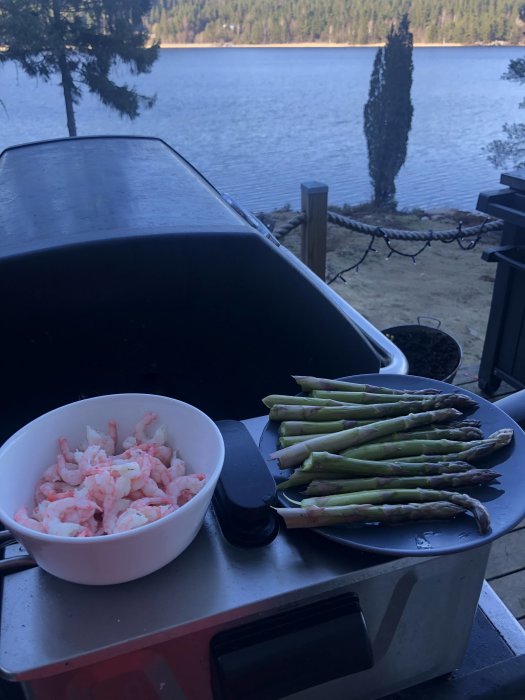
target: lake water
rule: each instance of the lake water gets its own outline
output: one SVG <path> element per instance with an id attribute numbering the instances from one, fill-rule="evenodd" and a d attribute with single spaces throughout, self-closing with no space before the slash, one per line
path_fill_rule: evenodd
<path id="1" fill-rule="evenodd" d="M 252 211 L 270 210 L 285 205 L 298 207 L 301 182 L 316 180 L 328 184 L 330 204 L 359 204 L 371 198 L 363 118 L 375 48 L 326 48 L 228 49 L 163 49 L 151 75 L 132 77 L 122 68 L 116 77 L 133 84 L 144 94 L 157 94 L 157 104 L 134 121 L 121 118 L 88 94 L 76 109 L 79 135 L 108 134 L 135 134 L 161 137 L 195 165 L 219 190 L 227 192 Z M 482 148 L 502 134 L 502 124 L 525 120 L 519 105 L 524 96 L 521 86 L 501 79 L 510 59 L 525 55 L 523 47 L 415 48 L 412 95 L 414 114 L 406 161 L 396 180 L 398 205 L 402 208 L 457 208 L 474 211 L 479 192 L 498 188 L 500 172 L 490 164 Z M 66 136 L 65 113 L 59 84 L 32 80 L 10 63 L 1 68 L 0 96 L 6 108 L 0 111 L 0 148 L 29 141 Z"/>

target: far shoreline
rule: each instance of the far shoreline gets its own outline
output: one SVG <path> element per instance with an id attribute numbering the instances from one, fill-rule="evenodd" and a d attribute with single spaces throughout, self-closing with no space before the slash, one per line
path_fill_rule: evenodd
<path id="1" fill-rule="evenodd" d="M 270 44 L 244 44 L 222 43 L 167 43 L 161 42 L 160 49 L 229 49 L 272 48 L 344 48 L 376 48 L 383 47 L 384 43 L 357 44 L 321 42 L 288 43 L 280 44 L 276 43 Z M 493 44 L 430 43 L 414 43 L 414 48 L 515 48 L 525 48 L 525 45 L 501 43 Z"/>

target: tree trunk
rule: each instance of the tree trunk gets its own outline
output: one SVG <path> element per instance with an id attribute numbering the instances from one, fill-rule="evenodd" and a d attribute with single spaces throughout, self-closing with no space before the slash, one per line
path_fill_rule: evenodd
<path id="1" fill-rule="evenodd" d="M 61 83 L 63 89 L 66 111 L 68 132 L 70 137 L 77 136 L 76 124 L 73 103 L 73 91 L 74 85 L 71 73 L 67 64 L 66 49 L 64 44 L 62 47 L 58 60 L 62 80 Z M 62 26 L 60 12 L 60 0 L 53 0 L 53 14 L 58 36 L 62 38 Z"/>
<path id="2" fill-rule="evenodd" d="M 77 136 L 77 133 L 75 117 L 73 105 L 73 82 L 70 71 L 68 70 L 65 52 L 59 56 L 59 63 L 62 79 L 61 83 L 62 85 L 65 103 L 67 120 L 67 126 L 70 138 L 71 137 Z"/>

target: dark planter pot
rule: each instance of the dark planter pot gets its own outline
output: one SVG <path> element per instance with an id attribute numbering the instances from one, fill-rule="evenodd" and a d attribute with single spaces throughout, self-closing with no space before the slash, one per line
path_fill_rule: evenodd
<path id="1" fill-rule="evenodd" d="M 449 382 L 453 381 L 462 359 L 462 349 L 455 339 L 446 333 L 439 329 L 440 321 L 436 319 L 438 326 L 434 327 L 419 324 L 390 327 L 381 331 L 403 352 L 408 362 L 408 374 Z"/>

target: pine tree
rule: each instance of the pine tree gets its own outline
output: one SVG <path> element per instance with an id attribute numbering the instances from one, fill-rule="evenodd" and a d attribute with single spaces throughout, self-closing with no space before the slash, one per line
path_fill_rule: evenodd
<path id="1" fill-rule="evenodd" d="M 410 32 L 408 15 L 404 14 L 399 22 L 397 29 L 391 27 L 385 46 L 377 50 L 370 81 L 369 97 L 364 109 L 364 129 L 367 142 L 369 165 L 369 172 L 374 192 L 373 200 L 376 207 L 395 208 L 395 179 L 406 158 L 408 139 L 412 121 L 413 109 L 410 96 L 412 81 L 413 64 L 412 60 L 413 38 Z"/>
<path id="2" fill-rule="evenodd" d="M 74 107 L 81 101 L 83 88 L 97 95 L 103 104 L 132 119 L 138 116 L 140 109 L 153 107 L 155 98 L 142 95 L 128 85 L 118 85 L 110 76 L 111 68 L 120 63 L 128 64 L 134 74 L 148 73 L 158 55 L 158 44 L 146 47 L 149 36 L 142 19 L 151 10 L 152 0 L 0 0 L 0 43 L 5 48 L 0 54 L 0 61 L 14 61 L 30 76 L 48 81 L 54 75 L 58 75 L 64 96 L 69 136 L 76 136 L 77 132 Z"/>
<path id="3" fill-rule="evenodd" d="M 507 166 L 509 163 L 512 167 L 521 168 L 525 166 L 525 123 L 511 124 L 507 123 L 502 127 L 506 138 L 496 140 L 490 143 L 485 149 L 488 154 L 488 159 L 494 166 L 499 168 Z M 521 84 L 525 84 L 525 58 L 518 58 L 516 59 L 511 59 L 507 71 L 502 75 L 503 79 L 509 80 Z M 525 23 L 525 4 L 522 4 L 518 10 L 520 22 Z M 525 108 L 525 99 L 519 104 L 520 108 Z"/>

